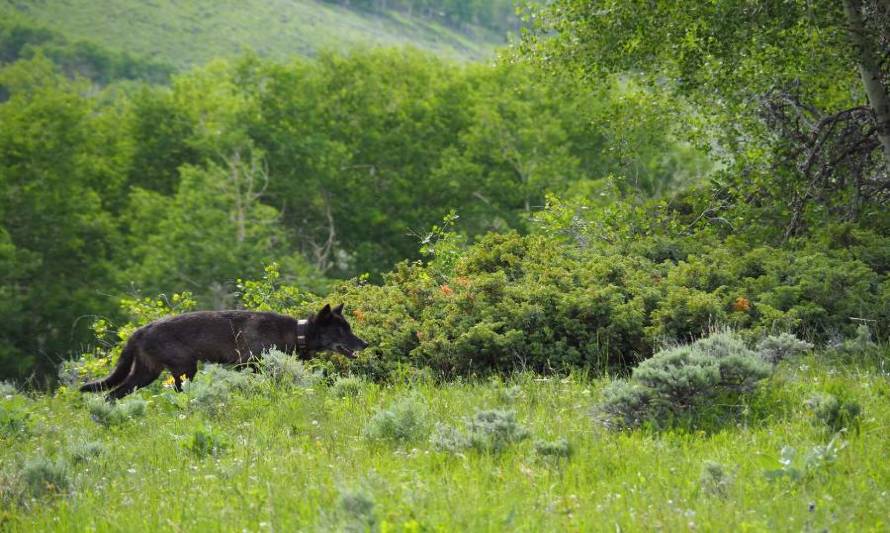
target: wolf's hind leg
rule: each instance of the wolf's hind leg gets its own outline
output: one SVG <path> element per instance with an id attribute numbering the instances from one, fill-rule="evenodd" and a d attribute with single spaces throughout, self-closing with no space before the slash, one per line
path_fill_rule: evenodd
<path id="1" fill-rule="evenodd" d="M 137 360 L 133 370 L 122 384 L 117 388 L 111 391 L 107 397 L 111 400 L 116 400 L 121 398 L 140 388 L 147 386 L 157 379 L 160 375 L 162 371 L 146 367 L 142 362 Z"/>

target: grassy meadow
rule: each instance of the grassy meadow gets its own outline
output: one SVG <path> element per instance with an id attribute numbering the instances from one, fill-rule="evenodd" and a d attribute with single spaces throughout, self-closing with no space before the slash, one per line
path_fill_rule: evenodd
<path id="1" fill-rule="evenodd" d="M 288 384 L 215 369 L 179 395 L 160 383 L 117 405 L 112 415 L 86 396 L 63 389 L 54 395 L 21 395 L 5 390 L 0 463 L 1 529 L 12 531 L 216 531 L 362 530 L 367 531 L 615 531 L 668 530 L 735 531 L 886 530 L 888 523 L 890 392 L 886 363 L 890 352 L 884 349 L 867 356 L 808 355 L 785 362 L 734 413 L 695 429 L 608 431 L 590 416 L 607 379 L 576 375 L 561 378 L 519 374 L 512 378 L 436 384 L 416 373 L 388 386 L 351 378 L 328 379 L 306 372 Z M 830 432 L 811 412 L 806 401 L 815 394 L 828 392 L 856 402 L 862 408 L 856 426 Z M 475 429 L 501 444 L 446 450 L 443 425 L 466 429 L 479 410 L 495 410 L 501 421 Z M 212 394 L 200 386 L 229 383 Z"/>
<path id="2" fill-rule="evenodd" d="M 495 47 L 505 45 L 505 36 L 487 28 L 475 27 L 471 33 L 461 32 L 437 23 L 393 11 L 379 14 L 349 8 L 316 0 L 292 0 L 221 2 L 206 0 L 183 2 L 143 2 L 110 0 L 88 1 L 53 1 L 46 2 L 16 2 L 0 3 L 0 12 L 15 13 L 54 29 L 75 40 L 85 40 L 183 68 L 203 64 L 218 57 L 237 57 L 251 50 L 262 56 L 283 60 L 295 55 L 310 56 L 321 50 L 345 50 L 369 46 L 411 46 L 453 59 L 472 60 L 494 57 Z"/>

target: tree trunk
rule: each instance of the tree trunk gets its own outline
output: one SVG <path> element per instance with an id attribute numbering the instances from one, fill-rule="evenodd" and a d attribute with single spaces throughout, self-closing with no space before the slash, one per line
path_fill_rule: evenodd
<path id="1" fill-rule="evenodd" d="M 862 17 L 862 9 L 861 0 L 844 0 L 844 6 L 848 24 L 848 29 L 853 44 L 856 49 L 860 74 L 871 108 L 875 115 L 877 135 L 883 148 L 886 169 L 890 174 L 890 99 L 881 81 L 880 67 L 873 47 L 867 35 L 864 21 Z"/>

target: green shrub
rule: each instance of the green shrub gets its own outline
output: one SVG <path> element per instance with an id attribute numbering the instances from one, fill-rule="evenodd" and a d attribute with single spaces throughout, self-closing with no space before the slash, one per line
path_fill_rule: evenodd
<path id="1" fill-rule="evenodd" d="M 515 410 L 483 410 L 476 413 L 466 424 L 466 432 L 470 445 L 479 451 L 493 453 L 503 452 L 510 444 L 523 440 L 529 436 L 529 430 L 517 423 Z"/>
<path id="2" fill-rule="evenodd" d="M 308 369 L 302 360 L 296 357 L 277 350 L 271 350 L 262 354 L 257 363 L 263 376 L 279 386 L 290 387 L 300 387 L 304 388 L 311 387 L 318 383 L 322 376 L 320 372 Z"/>
<path id="3" fill-rule="evenodd" d="M 517 385 L 512 386 L 499 388 L 497 392 L 497 398 L 499 402 L 506 404 L 511 404 L 515 403 L 517 399 L 521 396 L 522 392 L 521 387 Z"/>
<path id="4" fill-rule="evenodd" d="M 435 273 L 421 264 L 403 264 L 385 278 L 384 286 L 346 284 L 338 290 L 351 313 L 356 331 L 371 344 L 354 365 L 354 371 L 384 376 L 400 364 L 432 369 L 438 377 L 513 371 L 519 369 L 548 372 L 586 366 L 600 368 L 638 358 L 651 348 L 645 336 L 647 297 L 654 291 L 646 282 L 652 267 L 635 258 L 580 256 L 539 236 L 500 235 L 492 233 L 467 250 L 456 260 L 451 271 Z"/>
<path id="5" fill-rule="evenodd" d="M 197 374 L 195 380 L 183 383 L 183 390 L 189 399 L 189 405 L 197 409 L 212 415 L 217 415 L 223 413 L 226 405 L 230 400 L 232 393 L 237 390 L 244 391 L 248 390 L 252 387 L 255 376 L 248 373 L 229 369 L 219 365 L 210 364 L 204 366 L 201 372 Z"/>
<path id="6" fill-rule="evenodd" d="M 638 383 L 618 379 L 611 382 L 604 388 L 601 402 L 596 407 L 594 411 L 595 417 L 608 429 L 616 430 L 631 429 L 639 426 L 648 419 L 659 418 L 655 402 L 653 402 L 653 390 Z"/>
<path id="7" fill-rule="evenodd" d="M 461 453 L 470 447 L 470 441 L 463 432 L 452 426 L 437 422 L 434 430 L 430 439 L 431 444 L 435 450 L 448 453 L 455 454 Z"/>
<path id="8" fill-rule="evenodd" d="M 679 410 L 691 407 L 705 399 L 710 391 L 714 391 L 720 382 L 720 369 L 717 359 L 703 354 L 696 350 L 694 346 L 680 346 L 659 352 L 633 370 L 632 379 L 652 392 L 653 403 L 662 404 L 670 408 Z"/>
<path id="9" fill-rule="evenodd" d="M 771 367 L 752 351 L 732 332 L 722 331 L 688 345 L 677 346 L 660 351 L 634 369 L 628 381 L 617 380 L 605 388 L 602 401 L 595 410 L 596 417 L 607 427 L 614 429 L 633 428 L 649 420 L 660 427 L 668 426 L 681 415 L 695 414 L 696 410 L 712 403 L 715 398 L 729 398 L 752 391 L 757 383 L 771 374 Z"/>
<path id="10" fill-rule="evenodd" d="M 437 424 L 435 432 L 430 441 L 436 450 L 452 453 L 458 453 L 467 449 L 472 449 L 485 453 L 499 453 L 504 451 L 512 444 L 523 440 L 529 436 L 529 430 L 517 423 L 515 411 L 509 410 L 479 410 L 472 417 L 464 420 L 464 430 L 460 430 L 443 424 Z"/>
<path id="11" fill-rule="evenodd" d="M 331 394 L 336 397 L 341 398 L 355 397 L 359 395 L 366 385 L 366 383 L 361 378 L 354 376 L 349 376 L 345 377 L 338 377 L 331 386 Z"/>
<path id="12" fill-rule="evenodd" d="M 109 403 L 103 399 L 97 397 L 93 397 L 88 400 L 87 406 L 94 421 L 104 426 L 108 427 L 121 424 L 135 418 L 143 416 L 146 412 L 147 402 L 139 398 L 131 398 L 113 403 Z"/>
<path id="13" fill-rule="evenodd" d="M 875 349 L 877 345 L 873 340 L 871 329 L 867 324 L 859 324 L 856 329 L 855 334 L 850 338 L 843 341 L 840 347 L 841 352 L 853 355 L 867 352 Z"/>
<path id="14" fill-rule="evenodd" d="M 814 348 L 813 344 L 798 339 L 795 335 L 788 333 L 781 333 L 781 334 L 768 336 L 760 340 L 757 345 L 757 351 L 764 360 L 772 364 L 776 364 L 781 361 L 798 355 L 806 352 Z"/>
<path id="15" fill-rule="evenodd" d="M 365 434 L 368 439 L 383 440 L 398 443 L 406 443 L 421 440 L 429 433 L 429 416 L 427 407 L 420 399 L 414 396 L 408 396 L 397 401 L 385 409 L 379 409 L 368 422 L 365 428 Z"/>
<path id="16" fill-rule="evenodd" d="M 654 324 L 648 331 L 651 336 L 672 341 L 676 341 L 703 334 L 713 325 L 726 322 L 725 295 L 722 290 L 718 293 L 708 292 L 680 285 L 668 278 L 667 292 L 652 314 L 652 320 Z"/>
<path id="17" fill-rule="evenodd" d="M 823 393 L 814 396 L 807 400 L 805 404 L 811 411 L 813 424 L 826 429 L 829 433 L 836 433 L 845 428 L 849 430 L 859 430 L 861 410 L 860 404 L 852 400 L 840 400 L 832 394 Z"/>
<path id="18" fill-rule="evenodd" d="M 70 485 L 69 465 L 64 460 L 60 459 L 54 461 L 41 455 L 27 461 L 24 465 L 21 472 L 21 479 L 24 484 L 28 494 L 34 497 L 64 493 Z"/>
<path id="19" fill-rule="evenodd" d="M 546 458 L 569 458 L 573 452 L 568 440 L 564 437 L 562 437 L 553 441 L 537 440 L 534 443 L 534 449 L 537 455 Z"/>
<path id="20" fill-rule="evenodd" d="M 419 263 L 404 263 L 385 278 L 383 285 L 345 284 L 338 289 L 336 298 L 346 301 L 357 331 L 372 344 L 351 369 L 375 377 L 385 377 L 397 364 L 432 369 L 438 377 L 530 370 L 540 372 L 557 372 L 579 367 L 597 370 L 626 367 L 650 355 L 655 345 L 698 337 L 720 323 L 750 331 L 751 337 L 782 329 L 790 333 L 767 338 L 760 347 L 770 363 L 802 350 L 808 345 L 793 341 L 792 334 L 824 342 L 835 332 L 853 333 L 848 317 L 890 318 L 890 308 L 883 303 L 881 277 L 861 262 L 818 252 L 771 248 L 736 248 L 726 245 L 696 252 L 693 245 L 682 261 L 655 263 L 649 258 L 614 247 L 583 249 L 540 235 L 486 235 L 459 255 L 449 268 L 434 269 Z"/>
<path id="21" fill-rule="evenodd" d="M 68 447 L 67 452 L 73 464 L 85 463 L 107 452 L 104 444 L 98 441 L 83 441 L 71 445 Z"/>

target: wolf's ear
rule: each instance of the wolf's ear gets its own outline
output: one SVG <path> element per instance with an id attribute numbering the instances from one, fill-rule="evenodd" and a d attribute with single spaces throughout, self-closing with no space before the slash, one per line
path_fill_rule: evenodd
<path id="1" fill-rule="evenodd" d="M 344 307 L 344 306 L 343 302 L 333 309 L 333 313 L 342 316 Z"/>
<path id="2" fill-rule="evenodd" d="M 323 321 L 329 318 L 330 318 L 331 312 L 331 308 L 329 304 L 325 304 L 325 305 L 317 315 L 316 319 Z"/>

